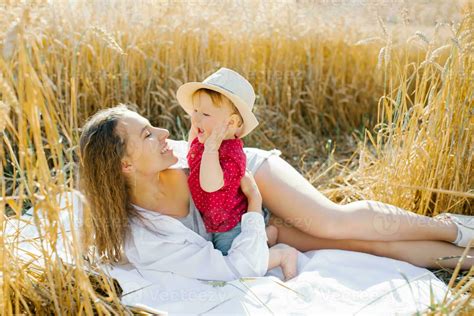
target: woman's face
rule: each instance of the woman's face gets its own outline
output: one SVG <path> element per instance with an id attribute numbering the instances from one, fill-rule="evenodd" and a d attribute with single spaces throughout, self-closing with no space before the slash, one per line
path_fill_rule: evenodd
<path id="1" fill-rule="evenodd" d="M 124 173 L 138 173 L 144 175 L 154 175 L 159 172 L 166 169 L 178 161 L 172 150 L 167 144 L 167 140 L 169 133 L 166 129 L 158 128 L 152 126 L 147 119 L 132 111 L 128 111 L 123 118 L 121 118 L 117 126 L 117 131 L 126 141 L 126 154 L 122 161 L 122 169 Z"/>

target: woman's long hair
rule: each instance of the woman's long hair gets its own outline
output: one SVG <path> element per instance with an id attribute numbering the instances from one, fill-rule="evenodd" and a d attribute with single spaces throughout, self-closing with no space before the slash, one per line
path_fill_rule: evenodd
<path id="1" fill-rule="evenodd" d="M 83 242 L 87 245 L 93 245 L 98 254 L 103 261 L 112 263 L 122 261 L 122 252 L 124 243 L 130 232 L 129 219 L 138 215 L 130 200 L 130 187 L 121 169 L 121 161 L 126 152 L 126 135 L 119 135 L 116 128 L 119 121 L 129 110 L 123 105 L 99 111 L 88 120 L 84 126 L 80 139 L 80 159 L 79 178 L 80 188 L 87 200 L 88 210 L 84 210 Z"/>

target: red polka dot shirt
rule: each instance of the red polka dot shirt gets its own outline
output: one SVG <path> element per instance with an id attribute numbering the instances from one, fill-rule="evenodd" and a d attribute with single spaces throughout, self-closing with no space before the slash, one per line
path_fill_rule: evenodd
<path id="1" fill-rule="evenodd" d="M 219 149 L 219 161 L 223 172 L 224 180 L 224 184 L 222 188 L 214 192 L 207 192 L 202 189 L 200 185 L 199 178 L 202 155 L 204 150 L 204 144 L 200 144 L 197 137 L 192 142 L 187 157 L 190 171 L 188 179 L 188 183 L 193 200 L 195 205 L 202 215 L 203 221 L 208 232 L 225 232 L 230 230 L 236 226 L 241 220 L 242 215 L 247 211 L 247 199 L 240 187 L 240 182 L 245 173 L 246 167 L 246 158 L 243 148 L 243 141 L 240 139 L 235 139 L 223 140 Z"/>

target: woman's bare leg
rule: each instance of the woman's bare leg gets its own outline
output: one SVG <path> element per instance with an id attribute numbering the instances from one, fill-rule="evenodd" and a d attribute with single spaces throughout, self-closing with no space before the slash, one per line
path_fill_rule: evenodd
<path id="1" fill-rule="evenodd" d="M 316 237 L 331 239 L 347 239 L 388 241 L 401 240 L 424 240 L 455 241 L 457 234 L 457 228 L 453 222 L 424 216 L 409 212 L 391 205 L 373 201 L 357 201 L 343 206 L 332 202 L 311 185 L 306 179 L 284 160 L 276 156 L 271 156 L 261 166 L 254 175 L 263 198 L 264 204 L 277 216 L 304 232 Z"/>
<path id="2" fill-rule="evenodd" d="M 336 240 L 319 238 L 310 235 L 286 224 L 279 218 L 272 216 L 270 222 L 278 228 L 278 242 L 286 244 L 304 252 L 304 251 L 326 249 L 336 249 L 363 252 L 379 256 L 387 257 L 411 263 L 417 266 L 429 268 L 441 268 L 439 267 L 451 268 L 455 267 L 459 259 L 440 260 L 438 265 L 437 259 L 450 256 L 461 256 L 465 249 L 458 247 L 446 242 L 438 241 L 376 241 L 354 240 Z M 466 258 L 463 262 L 462 269 L 466 270 L 471 268 L 474 264 L 474 259 L 470 258 Z M 470 249 L 468 255 L 474 258 L 474 249 Z"/>

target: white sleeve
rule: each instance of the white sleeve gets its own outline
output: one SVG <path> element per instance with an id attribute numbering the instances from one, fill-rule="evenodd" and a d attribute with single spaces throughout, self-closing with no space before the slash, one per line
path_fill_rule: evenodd
<path id="1" fill-rule="evenodd" d="M 187 141 L 182 141 L 168 140 L 168 143 L 173 150 L 173 151 L 175 155 L 178 159 L 177 163 L 176 163 L 168 168 L 172 169 L 179 169 L 188 168 L 187 155 L 189 148 Z"/>
<path id="2" fill-rule="evenodd" d="M 198 279 L 228 281 L 237 279 L 241 277 L 256 277 L 263 276 L 267 272 L 269 256 L 264 220 L 262 215 L 254 212 L 250 212 L 243 215 L 241 225 L 242 233 L 235 238 L 227 256 L 223 256 L 219 250 L 214 249 L 212 242 L 206 241 L 189 229 L 189 233 L 197 235 L 184 238 L 178 234 L 175 239 L 171 234 L 165 238 L 157 232 L 137 225 L 132 225 L 132 238 L 125 244 L 125 252 L 129 261 L 139 269 L 173 272 L 186 277 Z"/>

